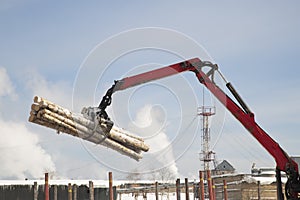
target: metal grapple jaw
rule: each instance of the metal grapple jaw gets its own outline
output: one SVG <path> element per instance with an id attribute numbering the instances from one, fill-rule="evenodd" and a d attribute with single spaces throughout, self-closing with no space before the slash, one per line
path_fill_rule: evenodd
<path id="1" fill-rule="evenodd" d="M 91 121 L 95 122 L 96 125 L 100 126 L 103 131 L 104 134 L 107 135 L 108 135 L 114 124 L 110 119 L 105 111 L 104 112 L 98 107 L 84 107 L 81 112 L 81 113 L 83 116 L 85 118 Z"/>

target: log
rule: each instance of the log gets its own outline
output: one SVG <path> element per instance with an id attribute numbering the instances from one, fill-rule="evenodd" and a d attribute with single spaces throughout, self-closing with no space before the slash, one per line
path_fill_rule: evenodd
<path id="1" fill-rule="evenodd" d="M 38 106 L 34 105 L 38 108 L 33 109 L 37 111 L 42 108 L 47 108 L 51 111 L 57 113 L 75 121 L 78 123 L 79 123 L 84 126 L 94 129 L 95 125 L 95 123 L 89 120 L 84 118 L 81 116 L 77 114 L 74 114 L 67 109 L 64 108 L 57 105 L 56 104 L 45 99 L 37 96 L 34 97 L 34 102 L 39 104 Z M 121 128 L 113 127 L 114 130 L 115 128 L 115 134 L 121 133 L 130 137 L 141 141 L 144 142 L 144 141 L 142 138 L 135 135 L 131 134 L 127 131 Z"/>
<path id="2" fill-rule="evenodd" d="M 41 97 L 35 96 L 34 98 L 34 102 L 31 106 L 30 116 L 28 120 L 33 123 L 50 128 L 57 130 L 58 132 L 62 132 L 73 136 L 78 137 L 96 144 L 100 144 L 109 148 L 117 151 L 122 154 L 130 157 L 138 161 L 138 160 L 142 158 L 141 151 L 148 151 L 149 147 L 144 142 L 142 138 L 132 134 L 122 129 L 115 126 L 111 129 L 110 133 L 107 134 L 103 125 L 85 118 L 82 115 L 76 114 Z"/>
<path id="3" fill-rule="evenodd" d="M 78 137 L 77 129 L 76 129 L 68 124 L 67 124 L 52 116 L 47 114 L 48 113 L 45 113 L 43 114 L 39 117 L 37 118 L 41 118 L 45 121 L 49 121 L 52 124 L 56 124 L 57 128 L 58 127 L 60 126 L 65 128 L 69 130 L 73 133 L 76 133 L 73 135 Z"/>
<path id="4" fill-rule="evenodd" d="M 96 126 L 94 122 L 86 123 L 84 124 L 90 124 L 91 126 L 89 127 L 83 126 L 70 119 L 65 117 L 46 109 L 43 109 L 38 112 L 38 115 L 42 115 L 46 113 L 46 114 L 55 118 L 73 127 L 74 128 L 84 132 L 90 135 L 93 134 L 93 130 L 98 133 L 104 136 L 103 138 L 106 137 L 110 138 L 124 145 L 129 148 L 132 147 L 131 149 L 133 149 L 136 151 L 140 151 L 140 150 L 144 151 L 148 151 L 149 147 L 143 142 L 134 138 L 130 137 L 127 135 L 121 134 L 119 130 L 115 131 L 118 129 L 112 129 L 108 135 L 108 137 L 104 132 L 101 127 L 102 126 Z M 85 119 L 81 119 L 81 121 L 87 120 Z"/>
<path id="5" fill-rule="evenodd" d="M 34 102 L 39 104 L 40 105 L 45 108 L 45 107 L 49 107 L 54 112 L 61 112 L 63 114 L 71 114 L 71 112 L 69 110 L 62 107 L 56 104 L 41 97 L 37 96 L 34 97 Z"/>
<path id="6" fill-rule="evenodd" d="M 109 137 L 129 147 L 133 147 L 139 150 L 146 152 L 149 150 L 149 146 L 147 145 L 143 142 L 134 138 L 130 137 L 127 135 L 123 134 L 123 135 L 118 132 L 117 133 L 115 129 L 112 129 L 110 132 Z"/>
<path id="7" fill-rule="evenodd" d="M 144 142 L 143 138 L 140 137 L 130 133 L 122 128 L 121 128 L 114 126 L 113 125 L 112 130 L 114 130 L 116 132 L 120 133 L 120 134 L 129 136 L 129 137 L 142 141 L 140 142 Z"/>
<path id="8" fill-rule="evenodd" d="M 32 104 L 31 106 L 31 110 L 34 111 L 38 112 L 41 108 L 40 105 L 36 104 Z"/>
<path id="9" fill-rule="evenodd" d="M 32 115 L 29 117 L 29 121 L 36 124 L 44 126 L 50 128 L 54 129 L 58 131 L 59 132 L 57 133 L 62 132 L 72 135 L 76 135 L 76 133 L 74 133 L 68 129 L 67 129 L 64 127 L 53 124 L 48 122 L 49 121 L 44 121 L 41 119 L 39 119 L 35 116 Z"/>
<path id="10" fill-rule="evenodd" d="M 87 132 L 88 131 L 84 128 L 87 127 L 93 130 L 95 129 L 96 123 L 93 122 L 78 115 L 73 114 L 68 110 L 57 105 L 49 101 L 37 96 L 34 97 L 34 102 L 39 104 L 37 105 L 33 104 L 32 109 L 37 111 L 41 109 L 42 108 L 46 108 L 53 113 L 52 115 L 56 114 L 57 119 L 59 114 L 82 125 L 84 126 L 79 125 L 75 128 L 79 128 L 81 131 L 83 127 L 84 129 L 83 131 Z M 109 135 L 109 137 L 123 144 L 128 144 L 128 146 L 130 146 L 134 147 L 143 151 L 147 151 L 149 150 L 149 146 L 147 146 L 144 142 L 142 138 L 133 135 L 123 129 L 115 127 L 114 126 Z M 100 129 L 102 128 L 98 126 L 96 129 L 100 134 L 106 134 Z M 71 124 L 70 125 L 75 127 L 74 123 L 70 122 L 72 121 L 65 120 L 67 124 Z M 62 120 L 64 119 L 59 119 Z"/>
<path id="11" fill-rule="evenodd" d="M 103 145 L 107 147 L 117 151 L 122 154 L 130 157 L 138 161 L 142 158 L 138 153 L 131 149 L 127 148 L 127 147 L 107 138 L 104 138 L 104 136 L 96 133 L 92 133 L 92 135 L 89 135 L 84 132 L 77 129 L 59 120 L 54 117 L 47 114 L 48 113 L 44 113 L 39 115 L 45 120 L 40 120 L 40 119 L 33 116 L 31 116 L 29 120 L 33 122 L 34 123 L 42 125 L 51 128 L 55 129 L 55 130 L 69 134 L 73 136 L 81 138 L 94 143 Z M 53 123 L 48 123 L 51 122 Z M 53 125 L 56 124 L 58 125 Z"/>

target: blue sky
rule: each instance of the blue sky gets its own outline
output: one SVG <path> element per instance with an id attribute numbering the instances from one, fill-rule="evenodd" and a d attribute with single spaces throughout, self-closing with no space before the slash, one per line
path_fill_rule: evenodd
<path id="1" fill-rule="evenodd" d="M 15 0 L 0 2 L 0 66 L 1 70 L 0 101 L 0 118 L 3 125 L 11 123 L 20 130 L 18 135 L 9 127 L 0 128 L 1 132 L 11 133 L 4 136 L 11 142 L 0 142 L 0 151 L 3 151 L 2 162 L 10 160 L 11 150 L 18 152 L 27 147 L 29 152 L 36 152 L 38 159 L 30 161 L 40 163 L 42 170 L 35 173 L 29 170 L 21 155 L 17 159 L 20 167 L 9 175 L 4 175 L 9 166 L 0 170 L 0 178 L 21 178 L 25 176 L 38 178 L 46 166 L 41 163 L 47 163 L 57 175 L 72 178 L 106 178 L 106 172 L 111 170 L 88 153 L 80 141 L 68 136 L 56 135 L 53 131 L 27 123 L 31 102 L 34 95 L 40 95 L 72 109 L 73 89 L 86 61 L 98 45 L 119 34 L 134 29 L 148 27 L 155 27 L 173 31 L 188 37 L 202 46 L 214 62 L 218 63 L 221 70 L 228 80 L 232 82 L 256 115 L 257 122 L 292 155 L 299 155 L 298 142 L 300 138 L 298 134 L 300 107 L 298 101 L 300 97 L 299 86 L 299 67 L 300 38 L 299 1 L 229 1 L 216 3 L 205 1 L 144 1 L 115 1 L 111 2 L 91 1 L 52 1 L 47 2 L 35 0 L 26 1 Z M 179 105 L 181 111 L 178 115 L 187 114 L 182 123 L 182 130 L 194 119 L 193 106 L 201 103 L 202 88 L 192 75 L 185 75 L 163 81 L 157 83 L 169 87 L 165 95 L 157 95 L 156 89 L 157 85 L 147 87 L 138 90 L 132 98 L 129 111 L 122 108 L 122 101 L 130 96 L 134 90 L 117 94 L 111 111 L 121 113 L 118 122 L 125 128 L 132 128 L 129 118 L 123 113 L 130 112 L 131 117 L 135 118 L 139 110 L 143 110 L 145 106 L 161 103 L 158 113 L 162 112 L 168 125 L 165 131 L 169 140 L 173 142 L 174 136 L 171 132 L 178 129 L 175 115 Z M 227 159 L 240 172 L 248 172 L 253 162 L 260 166 L 274 166 L 273 160 L 225 109 L 219 112 L 221 116 L 212 121 L 212 141 L 219 160 Z M 154 63 L 156 67 L 180 61 L 178 57 L 162 51 L 143 51 L 123 56 L 112 64 L 103 79 L 96 85 L 90 86 L 95 92 L 95 96 L 101 96 L 113 81 L 128 73 L 137 72 Z M 198 157 L 200 149 L 200 139 L 196 137 L 185 154 L 175 161 L 180 176 L 196 177 L 200 164 Z M 173 146 L 175 158 L 180 155 L 193 133 L 182 137 L 182 143 Z M 119 158 L 117 154 L 112 154 L 113 158 L 104 157 L 106 164 L 114 166 L 121 162 L 127 162 L 126 158 Z M 82 104 L 94 104 L 97 99 L 84 99 L 84 92 L 79 90 L 76 94 Z M 116 175 L 121 178 L 127 176 L 119 171 L 134 170 L 135 163 L 130 161 L 124 169 L 115 170 Z M 187 92 L 176 85 L 179 81 L 191 89 Z M 28 144 L 23 144 L 21 139 L 15 144 L 15 138 L 28 138 Z M 93 152 L 98 150 L 91 145 L 86 144 Z M 178 41 L 174 40 L 174 46 L 182 45 Z M 105 60 L 104 54 L 96 59 Z M 193 124 L 192 129 L 196 130 L 197 122 Z M 147 170 L 142 165 L 140 170 Z M 152 38 L 141 38 L 146 41 Z M 121 48 L 123 43 L 115 48 Z M 188 98 L 192 93 L 194 98 Z M 110 152 L 100 148 L 100 151 Z M 122 65 L 127 66 L 120 70 Z"/>

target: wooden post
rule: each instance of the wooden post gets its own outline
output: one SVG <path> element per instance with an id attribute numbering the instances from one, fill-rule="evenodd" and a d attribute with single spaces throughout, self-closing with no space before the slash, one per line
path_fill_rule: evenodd
<path id="1" fill-rule="evenodd" d="M 223 184 L 224 194 L 224 200 L 228 200 L 227 188 L 227 184 L 226 180 L 223 180 Z"/>
<path id="2" fill-rule="evenodd" d="M 54 185 L 53 192 L 54 193 L 53 200 L 58 200 L 58 197 L 57 199 L 58 195 L 58 190 L 57 185 Z"/>
<path id="3" fill-rule="evenodd" d="M 214 182 L 214 180 L 212 180 L 212 188 L 213 194 L 212 192 L 213 200 L 217 199 L 216 198 L 216 190 Z"/>
<path id="4" fill-rule="evenodd" d="M 205 193 L 204 188 L 204 176 L 203 171 L 199 171 L 200 181 L 200 182 L 199 186 L 200 184 L 199 193 L 200 200 L 204 200 L 205 196 L 204 191 Z"/>
<path id="5" fill-rule="evenodd" d="M 176 181 L 176 192 L 177 200 L 180 200 L 181 196 L 180 198 L 180 192 L 181 194 L 180 189 L 180 180 L 179 177 Z"/>
<path id="6" fill-rule="evenodd" d="M 72 200 L 72 186 L 70 182 L 68 185 L 68 200 Z"/>
<path id="7" fill-rule="evenodd" d="M 260 181 L 257 182 L 258 186 L 258 200 L 262 199 L 261 198 L 260 193 Z"/>
<path id="8" fill-rule="evenodd" d="M 34 200 L 38 200 L 38 187 L 37 182 L 34 182 Z"/>
<path id="9" fill-rule="evenodd" d="M 45 178 L 44 193 L 45 195 L 44 196 L 45 200 L 49 200 L 49 186 L 48 173 L 45 173 Z"/>
<path id="10" fill-rule="evenodd" d="M 75 183 L 73 186 L 73 200 L 77 200 L 77 195 L 78 197 L 77 192 L 77 186 Z"/>
<path id="11" fill-rule="evenodd" d="M 208 188 L 209 194 L 209 200 L 214 200 L 213 197 L 213 192 L 212 183 L 210 170 L 208 170 L 206 171 L 207 177 Z"/>
<path id="12" fill-rule="evenodd" d="M 197 199 L 196 198 L 196 187 L 198 187 L 197 184 L 193 183 L 193 200 Z"/>
<path id="13" fill-rule="evenodd" d="M 159 196 L 158 195 L 158 182 L 155 182 L 155 199 L 158 200 Z"/>
<path id="14" fill-rule="evenodd" d="M 93 182 L 91 181 L 89 181 L 89 200 L 94 200 L 94 189 Z"/>
<path id="15" fill-rule="evenodd" d="M 113 196 L 113 183 L 112 172 L 109 172 L 109 200 L 113 200 L 114 199 Z"/>
<path id="16" fill-rule="evenodd" d="M 185 178 L 185 190 L 186 196 L 186 200 L 189 200 L 189 187 L 188 178 Z"/>

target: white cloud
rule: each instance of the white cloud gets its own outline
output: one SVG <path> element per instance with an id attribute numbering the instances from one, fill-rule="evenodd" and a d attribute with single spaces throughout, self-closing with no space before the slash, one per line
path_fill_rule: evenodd
<path id="1" fill-rule="evenodd" d="M 65 81 L 55 81 L 57 82 L 47 80 L 47 79 L 36 71 L 32 70 L 26 78 L 26 86 L 32 91 L 34 95 L 37 95 L 47 99 L 56 103 L 62 106 L 69 108 L 71 107 L 72 99 L 72 87 L 70 83 Z"/>
<path id="2" fill-rule="evenodd" d="M 7 73 L 6 69 L 4 67 L 0 67 L 0 97 L 8 96 L 12 99 L 15 100 L 17 97 L 17 93 L 16 95 L 15 89 L 9 76 Z"/>
<path id="3" fill-rule="evenodd" d="M 1 153 L 0 154 L 0 177 L 3 178 L 38 178 L 43 176 L 43 173 L 55 171 L 55 166 L 51 158 L 39 144 L 39 140 L 37 135 L 29 131 L 26 127 L 24 123 L 0 120 L 0 134 L 1 132 L 0 149 Z"/>
<path id="4" fill-rule="evenodd" d="M 43 173 L 56 170 L 50 155 L 39 145 L 39 139 L 37 134 L 29 130 L 24 122 L 18 121 L 11 121 L 7 119 L 11 117 L 7 115 L 13 115 L 14 107 L 9 110 L 10 100 L 16 101 L 14 104 L 20 105 L 24 102 L 17 99 L 18 95 L 5 68 L 0 68 L 0 98 L 0 104 L 7 106 L 0 110 L 0 116 L 3 115 L 0 119 L 0 131 L 1 135 L 0 146 L 0 178 L 38 178 L 43 176 Z M 10 97 L 9 101 L 6 97 Z"/>

